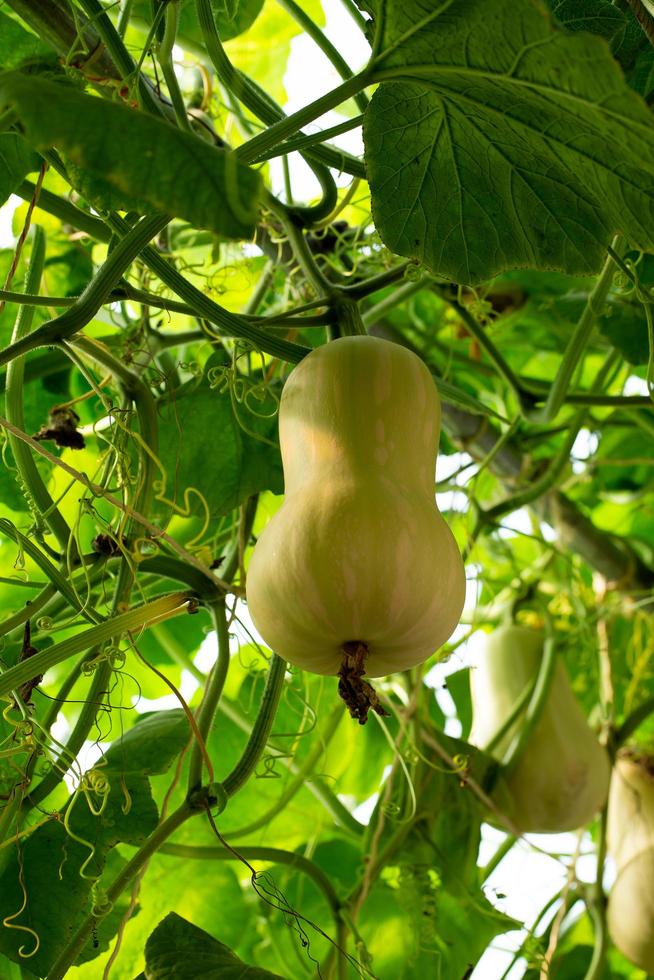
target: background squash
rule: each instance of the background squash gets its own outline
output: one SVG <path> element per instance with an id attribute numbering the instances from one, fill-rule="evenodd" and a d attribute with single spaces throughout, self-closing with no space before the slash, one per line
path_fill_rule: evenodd
<path id="1" fill-rule="evenodd" d="M 649 973 L 654 973 L 654 756 L 624 748 L 618 755 L 614 768 L 609 799 L 607 840 L 609 852 L 615 860 L 617 876 L 609 897 L 607 916 L 610 934 L 615 944 L 629 960 Z"/>
<path id="2" fill-rule="evenodd" d="M 574 829 L 588 822 L 603 805 L 607 796 L 610 770 L 608 756 L 590 728 L 572 691 L 564 666 L 559 660 L 556 664 L 547 698 L 541 716 L 511 773 L 504 780 L 501 776 L 492 795 L 500 810 L 523 832 L 544 832 L 555 833 Z M 470 672 L 474 722 L 469 740 L 483 749 L 488 746 L 509 716 L 525 691 L 531 687 L 538 673 L 543 653 L 544 637 L 542 633 L 516 625 L 504 625 L 490 634 L 479 666 Z M 523 710 L 501 740 L 492 749 L 492 755 L 500 761 L 523 722 Z"/>

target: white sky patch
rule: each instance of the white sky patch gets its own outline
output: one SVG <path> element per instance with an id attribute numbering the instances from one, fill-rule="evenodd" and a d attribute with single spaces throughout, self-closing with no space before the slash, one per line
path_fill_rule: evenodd
<path id="1" fill-rule="evenodd" d="M 152 711 L 160 711 L 180 708 L 180 704 L 177 696 L 171 692 L 159 698 L 149 699 L 141 695 L 132 695 L 132 704 L 136 711 L 141 714 Z M 179 689 L 184 700 L 188 703 L 199 686 L 198 682 L 189 671 L 183 669 Z"/>
<path id="2" fill-rule="evenodd" d="M 521 508 L 513 512 L 502 517 L 501 527 L 497 528 L 498 537 L 507 538 L 513 537 L 516 533 L 529 535 L 533 535 L 533 527 L 531 515 L 526 508 Z"/>
<path id="3" fill-rule="evenodd" d="M 623 394 L 626 396 L 647 396 L 649 393 L 646 380 L 634 375 L 632 375 L 627 378 L 623 388 Z"/>
<path id="4" fill-rule="evenodd" d="M 307 35 L 301 34 L 292 39 L 284 80 L 286 91 L 291 94 L 283 109 L 288 115 L 342 84 L 342 79 L 331 63 Z M 366 64 L 370 53 L 370 47 L 339 0 L 322 0 L 327 22 L 323 31 L 354 71 Z M 320 193 L 319 185 L 310 168 L 295 152 L 289 156 L 292 191 L 298 201 L 309 201 Z M 364 151 L 360 127 L 329 140 L 334 145 L 359 157 Z M 330 111 L 303 128 L 304 134 L 316 133 L 345 121 L 346 117 L 335 111 Z M 284 185 L 281 159 L 275 158 L 269 162 L 274 193 L 282 194 Z M 353 179 L 349 174 L 333 174 L 338 186 L 348 186 Z"/>
<path id="5" fill-rule="evenodd" d="M 593 456 L 597 450 L 599 443 L 599 439 L 597 435 L 583 427 L 579 432 L 571 450 L 572 464 L 573 473 L 578 474 L 586 472 L 586 460 Z"/>
<path id="6" fill-rule="evenodd" d="M 484 890 L 492 904 L 501 911 L 524 924 L 528 928 L 532 926 L 543 908 L 561 889 L 567 878 L 567 864 L 577 848 L 577 834 L 567 833 L 556 835 L 529 835 L 525 841 L 519 841 L 485 882 Z M 527 934 L 527 929 L 499 935 L 492 943 L 477 964 L 472 976 L 476 980 L 486 980 L 502 976 Z M 478 865 L 484 866 L 505 838 L 504 833 L 484 823 Z M 594 872 L 587 876 L 595 857 L 589 853 L 593 847 L 590 835 L 584 835 L 577 865 L 583 880 L 593 880 Z M 517 980 L 524 975 L 524 961 L 519 960 L 508 975 L 511 980 Z M 558 906 L 556 902 L 537 930 L 540 936 L 556 913 Z M 539 851 L 532 850 L 530 843 L 538 847 Z"/>
<path id="7" fill-rule="evenodd" d="M 21 198 L 13 193 L 6 202 L 0 208 L 0 248 L 14 248 L 15 244 L 15 237 L 12 230 L 12 223 L 14 212 L 23 202 Z"/>
<path id="8" fill-rule="evenodd" d="M 85 741 L 76 758 L 76 766 L 68 771 L 63 778 L 71 794 L 78 787 L 80 775 L 86 772 L 93 767 L 109 748 L 111 743 L 107 742 Z"/>

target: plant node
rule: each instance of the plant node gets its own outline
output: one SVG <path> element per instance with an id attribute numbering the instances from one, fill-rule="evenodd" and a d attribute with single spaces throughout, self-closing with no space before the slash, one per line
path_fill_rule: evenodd
<path id="1" fill-rule="evenodd" d="M 342 645 L 343 657 L 338 673 L 339 679 L 338 690 L 340 696 L 347 706 L 351 716 L 357 720 L 362 725 L 366 723 L 368 717 L 368 713 L 371 708 L 378 714 L 385 717 L 389 714 L 382 706 L 378 696 L 372 685 L 363 679 L 365 672 L 365 663 L 368 653 L 368 646 L 362 641 L 348 641 Z"/>

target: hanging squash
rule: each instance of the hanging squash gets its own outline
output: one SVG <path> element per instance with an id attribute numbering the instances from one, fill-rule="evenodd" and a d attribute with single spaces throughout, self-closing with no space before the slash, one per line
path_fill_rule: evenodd
<path id="1" fill-rule="evenodd" d="M 435 384 L 426 366 L 416 355 L 401 346 L 370 336 L 347 336 L 317 348 L 293 370 L 284 387 L 279 414 L 279 433 L 285 480 L 285 501 L 258 539 L 247 573 L 247 600 L 252 619 L 265 641 L 283 658 L 313 673 L 340 675 L 339 690 L 354 716 L 363 724 L 370 706 L 381 712 L 378 700 L 362 675 L 376 677 L 413 667 L 428 658 L 449 638 L 460 617 L 466 591 L 463 563 L 453 536 L 436 507 L 434 487 L 440 423 L 440 404 Z"/>
<path id="2" fill-rule="evenodd" d="M 589 726 L 573 693 L 563 664 L 559 660 L 556 664 L 542 713 L 515 764 L 506 777 L 500 777 L 492 795 L 499 809 L 522 832 L 543 832 L 556 833 L 577 828 L 588 822 L 604 804 L 607 796 L 610 773 L 608 755 Z M 474 718 L 470 741 L 483 749 L 492 744 L 491 754 L 500 762 L 523 723 L 529 694 L 539 672 L 544 646 L 544 634 L 518 625 L 504 625 L 489 635 L 479 666 L 471 670 L 471 692 Z M 523 706 L 500 739 L 495 738 L 521 701 Z"/>
<path id="3" fill-rule="evenodd" d="M 609 799 L 607 834 L 608 849 L 616 863 L 616 878 L 609 897 L 607 917 L 611 938 L 620 951 L 633 963 L 649 973 L 654 973 L 654 756 L 631 749 L 623 749 L 618 754 L 612 777 Z"/>

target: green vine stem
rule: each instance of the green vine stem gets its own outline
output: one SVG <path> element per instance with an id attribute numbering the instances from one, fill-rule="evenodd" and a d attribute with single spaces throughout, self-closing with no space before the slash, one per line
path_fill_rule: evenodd
<path id="1" fill-rule="evenodd" d="M 306 757 L 298 767 L 296 772 L 276 801 L 266 812 L 252 822 L 229 832 L 230 839 L 244 837 L 269 824 L 289 803 L 303 786 L 311 782 L 311 774 L 328 747 L 338 728 L 344 716 L 342 705 L 337 705 L 330 714 L 323 728 L 316 733 L 315 744 Z"/>
<path id="2" fill-rule="evenodd" d="M 266 193 L 264 200 L 266 205 L 279 221 L 289 242 L 293 255 L 305 277 L 315 289 L 319 297 L 324 297 L 327 301 L 333 296 L 335 289 L 334 285 L 328 280 L 320 268 L 309 246 L 303 231 L 298 225 L 287 208 L 270 193 Z"/>
<path id="3" fill-rule="evenodd" d="M 204 688 L 204 694 L 196 716 L 197 729 L 205 746 L 215 718 L 217 708 L 221 698 L 230 662 L 229 633 L 225 600 L 225 596 L 221 597 L 209 605 L 217 636 L 218 656 Z M 258 498 L 254 496 L 249 498 L 242 510 L 238 531 L 226 556 L 222 569 L 225 582 L 230 583 L 239 569 L 242 557 L 242 550 L 249 541 L 256 514 Z M 193 743 L 189 765 L 188 791 L 189 797 L 198 790 L 201 784 L 204 755 L 201 745 L 196 738 Z"/>
<path id="4" fill-rule="evenodd" d="M 138 94 L 139 100 L 143 109 L 154 114 L 163 114 L 163 106 L 155 97 L 146 78 L 140 73 L 121 36 L 114 26 L 106 11 L 97 0 L 77 0 L 97 30 L 107 50 L 121 77 L 131 84 Z"/>
<path id="5" fill-rule="evenodd" d="M 615 734 L 615 745 L 618 747 L 626 742 L 631 736 L 654 712 L 654 695 L 647 699 L 631 712 L 617 730 Z"/>
<path id="6" fill-rule="evenodd" d="M 146 246 L 142 252 L 141 259 L 175 294 L 185 299 L 197 315 L 216 325 L 225 337 L 238 337 L 250 341 L 255 348 L 295 364 L 309 353 L 311 349 L 273 336 L 253 326 L 249 318 L 231 313 L 216 303 L 189 282 L 151 246 Z M 118 215 L 112 214 L 110 220 L 112 226 L 120 236 L 127 234 L 129 230 L 127 223 Z"/>
<path id="7" fill-rule="evenodd" d="M 241 757 L 232 770 L 221 783 L 228 797 L 235 795 L 248 780 L 253 773 L 266 746 L 274 720 L 283 688 L 286 668 L 286 662 L 274 652 L 271 657 L 266 684 L 262 697 L 258 713 L 246 746 Z"/>
<path id="8" fill-rule="evenodd" d="M 22 484 L 28 497 L 55 537 L 62 552 L 66 553 L 70 537 L 70 529 L 56 506 L 37 468 L 30 449 L 9 433 L 8 440 Z M 25 361 L 24 357 L 16 357 L 7 365 L 5 395 L 6 413 L 9 420 L 20 429 L 25 428 L 23 408 Z M 30 261 L 25 281 L 25 293 L 38 291 L 45 259 L 45 234 L 39 225 L 33 225 L 33 240 Z M 16 343 L 29 334 L 35 310 L 33 306 L 21 305 L 9 343 Z M 25 297 L 20 302 L 25 303 Z"/>
<path id="9" fill-rule="evenodd" d="M 516 835 L 508 834 L 498 847 L 488 862 L 480 870 L 481 878 L 482 882 L 486 882 L 495 869 L 498 867 L 501 862 L 513 848 L 517 840 Z"/>
<path id="10" fill-rule="evenodd" d="M 320 49 L 344 80 L 353 77 L 353 72 L 338 50 L 329 40 L 321 29 L 301 7 L 293 0 L 278 0 L 279 5 L 288 12 L 298 24 Z M 364 92 L 355 93 L 354 100 L 361 112 L 365 112 L 369 101 Z"/>
<path id="11" fill-rule="evenodd" d="M 71 202 L 42 187 L 36 207 L 57 218 L 64 223 L 72 225 L 98 241 L 108 243 L 111 237 L 111 231 L 103 221 L 76 206 Z M 14 192 L 24 200 L 30 202 L 33 198 L 36 185 L 25 178 Z"/>
<path id="12" fill-rule="evenodd" d="M 566 348 L 559 370 L 553 382 L 544 405 L 538 409 L 524 410 L 525 417 L 540 424 L 547 424 L 554 420 L 565 402 L 572 378 L 587 345 L 596 322 L 602 311 L 612 284 L 616 266 L 610 254 L 606 260 L 601 273 L 588 297 L 585 307 Z M 619 235 L 612 242 L 612 248 L 619 256 L 626 245 Z"/>
<path id="13" fill-rule="evenodd" d="M 52 646 L 9 668 L 0 674 L 0 697 L 8 694 L 36 675 L 43 674 L 52 667 L 77 654 L 83 652 L 93 646 L 105 643 L 117 634 L 148 627 L 162 620 L 188 611 L 188 605 L 194 598 L 187 592 L 176 592 L 145 603 Z"/>
<path id="14" fill-rule="evenodd" d="M 280 145 L 284 140 L 298 132 L 304 126 L 364 90 L 371 82 L 368 71 L 363 70 L 305 107 L 273 124 L 266 130 L 251 139 L 234 151 L 239 161 L 249 164 L 255 162 L 260 155 Z"/>
<path id="15" fill-rule="evenodd" d="M 284 119 L 284 114 L 274 101 L 248 78 L 234 68 L 225 51 L 219 37 L 210 0 L 196 0 L 196 11 L 207 52 L 222 84 L 263 122 L 269 125 Z M 320 221 L 332 212 L 337 202 L 337 188 L 330 170 L 322 163 L 307 160 L 322 188 L 322 199 L 318 204 L 306 207 L 294 207 L 294 211 L 309 223 Z"/>
<path id="16" fill-rule="evenodd" d="M 230 661 L 229 635 L 225 599 L 222 598 L 211 604 L 211 612 L 217 637 L 218 655 L 209 677 L 201 703 L 196 716 L 198 731 L 205 746 L 212 726 L 216 710 L 221 697 L 227 675 Z M 201 785 L 204 758 L 201 746 L 195 737 L 193 742 L 189 766 L 188 787 L 188 794 L 191 795 L 197 792 Z"/>
<path id="17" fill-rule="evenodd" d="M 501 763 L 500 775 L 508 779 L 517 764 L 542 715 L 548 695 L 556 666 L 557 649 L 552 627 L 548 620 L 548 634 L 545 640 L 541 662 L 531 698 L 525 712 L 523 723 L 506 751 Z"/>
<path id="18" fill-rule="evenodd" d="M 0 364 L 8 363 L 16 357 L 40 346 L 47 346 L 72 336 L 92 320 L 111 291 L 134 260 L 152 238 L 158 234 L 169 222 L 168 216 L 157 215 L 141 218 L 125 235 L 109 254 L 106 260 L 74 305 L 59 316 L 13 343 L 0 352 Z"/>
<path id="19" fill-rule="evenodd" d="M 163 37 L 158 48 L 158 58 L 174 109 L 176 118 L 179 126 L 188 132 L 192 132 L 186 108 L 175 71 L 173 59 L 173 48 L 175 43 L 179 22 L 180 0 L 171 0 L 166 4 L 165 15 L 165 28 Z"/>
<path id="20" fill-rule="evenodd" d="M 596 878 L 587 904 L 594 928 L 594 941 L 592 959 L 584 980 L 599 980 L 605 974 L 605 961 L 608 944 L 608 937 L 606 917 L 606 899 L 603 887 L 603 877 L 607 851 L 607 809 L 605 806 L 600 818 L 597 848 L 597 865 Z"/>

